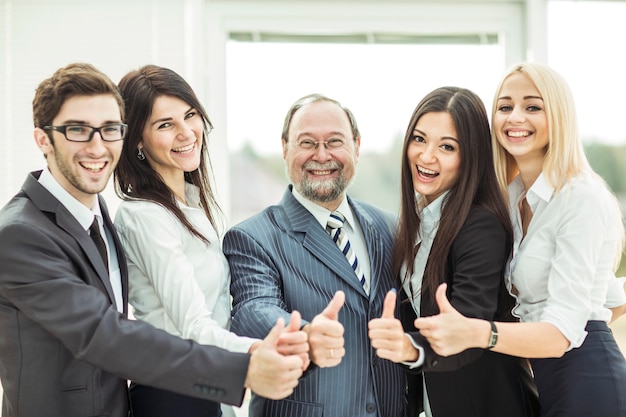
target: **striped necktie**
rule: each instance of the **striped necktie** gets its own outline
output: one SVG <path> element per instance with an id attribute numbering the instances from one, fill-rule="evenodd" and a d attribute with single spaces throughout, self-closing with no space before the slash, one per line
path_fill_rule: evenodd
<path id="1" fill-rule="evenodd" d="M 331 213 L 327 223 L 327 230 L 334 242 L 335 242 L 346 258 L 354 271 L 358 279 L 366 292 L 368 294 L 369 286 L 364 275 L 361 271 L 360 265 L 343 227 L 345 218 L 341 213 L 336 211 Z"/>

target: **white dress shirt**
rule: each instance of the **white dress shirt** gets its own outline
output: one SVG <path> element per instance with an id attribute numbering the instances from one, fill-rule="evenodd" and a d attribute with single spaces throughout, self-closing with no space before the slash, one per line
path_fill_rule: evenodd
<path id="1" fill-rule="evenodd" d="M 371 288 L 371 266 L 365 238 L 360 225 L 356 220 L 352 211 L 346 198 L 345 197 L 339 206 L 335 211 L 341 212 L 345 219 L 343 228 L 348 238 L 360 265 L 361 271 L 364 275 L 366 283 L 364 287 Z M 325 230 L 331 213 L 328 209 L 305 198 L 293 188 L 292 193 L 295 199 L 306 209 L 310 212 Z"/>
<path id="2" fill-rule="evenodd" d="M 614 274 L 613 269 L 617 246 L 621 238 L 621 216 L 608 191 L 600 181 L 590 173 L 583 173 L 574 178 L 557 192 L 541 174 L 526 193 L 521 178 L 517 177 L 509 186 L 510 207 L 514 229 L 514 243 L 513 254 L 506 276 L 507 287 L 518 303 L 512 312 L 525 322 L 547 322 L 555 325 L 570 342 L 569 349 L 580 347 L 586 336 L 585 326 L 588 320 L 610 321 L 611 313 L 606 307 L 607 293 L 611 294 L 613 305 L 623 304 L 626 300 L 624 292 Z M 523 239 L 519 204 L 525 196 L 533 214 L 526 235 Z M 616 293 L 612 294 L 610 288 L 614 288 Z M 512 291 L 513 284 L 518 294 Z"/>
<path id="3" fill-rule="evenodd" d="M 421 291 L 424 272 L 434 240 L 438 230 L 444 200 L 449 191 L 446 191 L 430 204 L 426 205 L 425 199 L 417 194 L 418 205 L 417 209 L 420 216 L 420 229 L 416 237 L 415 247 L 419 245 L 417 253 L 414 259 L 413 270 L 410 280 L 404 282 L 403 288 L 410 300 L 417 317 L 420 317 Z M 424 351 L 423 347 L 419 346 L 414 339 L 407 335 L 414 347 L 418 349 L 419 353 L 418 360 L 413 363 L 404 362 L 405 365 L 409 365 L 411 369 L 421 366 L 424 362 Z M 424 416 L 428 417 L 432 417 L 427 391 L 427 387 L 422 373 L 423 386 L 424 388 Z M 404 277 L 406 272 L 406 264 L 401 267 L 401 277 Z M 414 290 L 412 295 L 411 286 Z"/>
<path id="4" fill-rule="evenodd" d="M 200 207 L 197 187 L 186 183 L 186 200 L 190 206 L 179 205 L 188 220 L 209 240 L 208 244 L 189 232 L 172 213 L 157 203 L 141 200 L 123 201 L 117 210 L 115 224 L 128 260 L 129 276 L 129 302 L 134 308 L 135 317 L 177 336 L 204 344 L 213 345 L 235 352 L 247 352 L 256 339 L 241 337 L 229 332 L 231 307 L 229 266 L 221 248 L 220 241 L 213 227 Z"/>
<path id="5" fill-rule="evenodd" d="M 105 231 L 103 221 L 101 209 L 96 195 L 94 195 L 94 205 L 91 210 L 72 196 L 72 195 L 61 186 L 47 168 L 44 168 L 38 180 L 41 185 L 45 188 L 72 214 L 87 233 L 89 233 L 89 229 L 95 217 L 98 221 L 101 235 L 107 237 L 104 240 L 107 251 L 109 270 L 109 278 L 115 299 L 116 309 L 122 314 L 124 307 L 122 294 L 121 273 L 113 238 Z"/>
<path id="6" fill-rule="evenodd" d="M 447 191 L 430 204 L 426 205 L 425 200 L 418 196 L 418 208 L 420 219 L 420 229 L 416 237 L 415 246 L 419 246 L 414 260 L 413 271 L 409 281 L 404 282 L 403 287 L 411 302 L 417 317 L 420 317 L 421 291 L 423 276 L 425 269 L 434 240 L 438 230 L 444 200 L 449 191 Z M 406 267 L 403 265 L 400 276 L 405 277 Z M 412 297 L 411 287 L 413 288 L 414 298 Z"/>

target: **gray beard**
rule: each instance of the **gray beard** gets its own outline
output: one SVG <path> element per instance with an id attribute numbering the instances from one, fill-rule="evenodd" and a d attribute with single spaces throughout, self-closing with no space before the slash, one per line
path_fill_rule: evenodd
<path id="1" fill-rule="evenodd" d="M 306 178 L 302 179 L 299 184 L 294 184 L 294 186 L 301 195 L 310 200 L 325 203 L 339 199 L 350 184 L 343 176 L 342 176 L 335 180 L 313 181 Z"/>
<path id="2" fill-rule="evenodd" d="M 356 164 L 354 168 L 355 172 L 351 179 L 347 179 L 342 173 L 337 179 L 323 180 L 316 181 L 310 179 L 305 175 L 303 174 L 299 183 L 292 180 L 293 186 L 301 195 L 311 201 L 323 203 L 331 202 L 341 198 L 344 193 L 351 184 L 356 176 Z M 287 173 L 288 178 L 290 178 L 288 171 Z"/>

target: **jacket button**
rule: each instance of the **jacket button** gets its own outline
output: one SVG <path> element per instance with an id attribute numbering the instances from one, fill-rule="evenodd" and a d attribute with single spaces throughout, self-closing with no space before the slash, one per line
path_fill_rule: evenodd
<path id="1" fill-rule="evenodd" d="M 207 386 L 199 384 L 195 384 L 193 387 L 194 390 L 201 393 L 206 394 L 209 392 L 209 388 Z"/>
<path id="2" fill-rule="evenodd" d="M 216 388 L 211 387 L 209 390 L 209 393 L 216 396 L 221 397 L 223 397 L 225 393 L 224 389 Z"/>
<path id="3" fill-rule="evenodd" d="M 376 411 L 376 405 L 371 403 L 366 405 L 366 411 L 369 413 L 375 413 Z"/>

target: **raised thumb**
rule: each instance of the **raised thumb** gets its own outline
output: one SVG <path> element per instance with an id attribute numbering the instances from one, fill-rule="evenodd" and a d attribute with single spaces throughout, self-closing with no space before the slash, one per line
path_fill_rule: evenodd
<path id="1" fill-rule="evenodd" d="M 448 312 L 455 311 L 454 307 L 450 303 L 446 296 L 447 284 L 443 283 L 437 288 L 436 295 L 436 301 L 440 311 L 440 313 L 444 313 Z"/>
<path id="2" fill-rule="evenodd" d="M 281 333 L 285 327 L 285 322 L 283 317 L 279 317 L 274 327 L 270 331 L 264 339 L 264 344 L 269 345 L 275 347 L 278 345 L 278 341 Z"/>
<path id="3" fill-rule="evenodd" d="M 300 313 L 296 310 L 292 311 L 290 319 L 289 324 L 286 329 L 287 332 L 295 332 L 300 330 L 301 324 L 301 317 Z"/>
<path id="4" fill-rule="evenodd" d="M 345 301 L 345 293 L 342 291 L 337 291 L 334 296 L 329 303 L 322 313 L 326 317 L 332 320 L 338 320 L 338 314 L 343 305 Z"/>
<path id="5" fill-rule="evenodd" d="M 386 295 L 384 301 L 383 309 L 381 318 L 394 318 L 395 316 L 396 299 L 397 297 L 395 289 L 391 289 Z"/>

